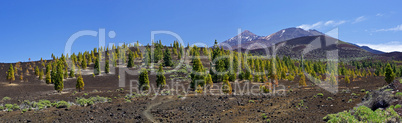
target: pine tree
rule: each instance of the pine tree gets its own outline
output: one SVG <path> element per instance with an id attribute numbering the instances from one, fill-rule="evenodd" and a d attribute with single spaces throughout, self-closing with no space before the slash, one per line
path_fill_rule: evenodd
<path id="1" fill-rule="evenodd" d="M 330 82 L 331 86 L 337 85 L 337 81 L 335 76 L 333 72 L 330 77 Z"/>
<path id="2" fill-rule="evenodd" d="M 157 73 L 157 77 L 156 84 L 157 82 L 157 87 L 163 89 L 166 84 L 166 79 L 164 73 L 162 64 L 160 64 L 159 69 Z"/>
<path id="3" fill-rule="evenodd" d="M 13 66 L 11 63 L 9 69 L 7 72 L 7 78 L 10 82 L 11 85 L 11 82 L 15 80 L 14 72 L 15 74 Z"/>
<path id="4" fill-rule="evenodd" d="M 385 69 L 385 81 L 389 84 L 395 79 L 395 75 L 389 63 L 388 63 Z"/>
<path id="5" fill-rule="evenodd" d="M 350 81 L 349 76 L 346 75 L 345 78 L 345 82 L 348 84 L 350 84 Z"/>
<path id="6" fill-rule="evenodd" d="M 205 78 L 205 84 L 212 88 L 213 84 L 212 78 L 211 74 L 207 74 Z"/>
<path id="7" fill-rule="evenodd" d="M 39 76 L 39 70 L 38 66 L 36 66 L 35 71 L 35 75 L 38 76 Z"/>
<path id="8" fill-rule="evenodd" d="M 223 79 L 223 74 L 225 71 L 225 63 L 223 59 L 219 59 L 221 60 L 218 60 L 218 63 L 216 67 L 217 73 L 217 81 L 222 81 Z"/>
<path id="9" fill-rule="evenodd" d="M 167 48 L 165 48 L 164 59 L 163 57 L 164 62 L 164 66 L 168 66 L 172 67 L 173 65 L 171 54 L 169 49 Z"/>
<path id="10" fill-rule="evenodd" d="M 306 86 L 307 85 L 306 82 L 306 78 L 304 74 L 305 73 L 301 73 L 299 81 L 299 85 L 302 86 Z"/>
<path id="11" fill-rule="evenodd" d="M 236 73 L 234 73 L 231 69 L 228 74 L 229 74 L 229 81 L 233 81 L 232 82 L 236 80 L 237 76 Z"/>
<path id="12" fill-rule="evenodd" d="M 56 77 L 54 80 L 56 80 L 52 83 L 54 83 L 54 89 L 58 91 L 59 93 L 63 90 L 64 86 L 63 77 L 63 67 L 61 62 L 57 63 L 57 70 L 55 78 Z"/>
<path id="13" fill-rule="evenodd" d="M 222 91 L 222 92 L 230 94 L 232 93 L 232 88 L 230 83 L 229 82 L 229 76 L 225 74 L 223 78 Z"/>
<path id="14" fill-rule="evenodd" d="M 139 78 L 139 90 L 148 90 L 150 86 L 149 85 L 148 71 L 147 70 L 143 68 L 141 71 Z"/>
<path id="15" fill-rule="evenodd" d="M 247 67 L 245 74 L 245 79 L 248 80 L 250 81 L 248 82 L 252 82 L 253 75 L 252 77 L 251 73 L 251 70 Z"/>
<path id="16" fill-rule="evenodd" d="M 83 90 L 84 90 L 84 86 L 85 86 L 83 79 L 81 75 L 79 75 L 77 79 L 76 88 L 77 89 L 78 89 L 80 93 L 82 89 Z"/>
<path id="17" fill-rule="evenodd" d="M 196 57 L 193 62 L 193 67 L 192 65 L 193 69 L 192 72 L 190 76 L 191 76 L 191 82 L 190 84 L 191 88 L 195 89 L 199 84 L 202 87 L 204 87 L 205 83 L 205 78 L 204 73 L 205 71 L 202 64 L 201 60 L 200 60 L 198 52 L 197 51 L 195 57 Z"/>
<path id="18" fill-rule="evenodd" d="M 45 83 L 50 84 L 52 83 L 51 74 L 49 71 L 46 75 L 46 79 L 45 77 L 46 81 L 47 82 Z"/>
<path id="19" fill-rule="evenodd" d="M 94 66 L 94 73 L 95 75 L 99 75 L 101 71 L 100 70 L 99 58 L 100 57 L 96 58 Z"/>
<path id="20" fill-rule="evenodd" d="M 42 68 L 39 72 L 39 80 L 42 80 L 43 78 L 44 72 L 43 74 L 43 70 Z"/>
<path id="21" fill-rule="evenodd" d="M 75 65 L 73 63 L 72 65 L 69 76 L 71 78 L 75 77 L 75 71 L 74 73 L 75 69 Z"/>
<path id="22" fill-rule="evenodd" d="M 135 53 L 131 52 L 131 50 L 129 50 L 128 60 L 127 67 L 130 68 L 134 67 L 134 54 Z"/>
<path id="23" fill-rule="evenodd" d="M 66 78 L 67 80 L 68 76 L 69 76 L 67 67 L 65 67 L 64 74 L 63 76 L 65 80 Z"/>
<path id="24" fill-rule="evenodd" d="M 83 58 L 81 65 L 81 66 L 84 71 L 87 67 L 87 63 L 86 58 Z"/>
<path id="25" fill-rule="evenodd" d="M 109 64 L 109 60 L 106 60 L 105 65 L 105 72 L 107 75 L 110 71 Z"/>

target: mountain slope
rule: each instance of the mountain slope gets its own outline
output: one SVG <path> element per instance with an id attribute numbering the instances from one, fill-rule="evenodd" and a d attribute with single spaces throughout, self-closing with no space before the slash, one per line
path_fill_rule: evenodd
<path id="1" fill-rule="evenodd" d="M 376 50 L 371 48 L 367 46 L 361 46 L 354 44 L 352 44 L 359 47 L 365 50 L 374 54 L 383 54 L 386 53 L 378 50 Z"/>
<path id="2" fill-rule="evenodd" d="M 221 43 L 220 45 L 229 50 L 229 46 L 233 49 L 241 48 L 256 49 L 266 47 L 268 47 L 279 42 L 284 41 L 295 38 L 307 36 L 311 36 L 324 35 L 324 34 L 315 30 L 305 30 L 300 28 L 296 28 L 292 27 L 294 28 L 289 28 L 281 30 L 277 32 L 267 36 L 258 36 L 254 34 L 247 30 L 246 30 L 240 34 Z M 238 40 L 238 39 L 240 38 L 240 44 Z"/>
<path id="3" fill-rule="evenodd" d="M 304 54 L 304 57 L 308 59 L 327 59 L 328 57 L 332 58 L 336 58 L 347 59 L 347 60 L 355 58 L 361 58 L 376 57 L 377 55 L 371 53 L 359 47 L 349 43 L 341 41 L 337 39 L 324 35 L 319 36 L 308 36 L 291 39 L 283 42 L 276 43 L 275 48 L 276 55 L 281 56 L 289 56 L 293 58 L 301 58 L 302 54 Z M 272 54 L 272 47 L 264 48 L 249 50 L 245 48 L 240 49 L 244 52 L 247 52 L 255 54 L 261 54 L 263 55 L 268 54 Z"/>

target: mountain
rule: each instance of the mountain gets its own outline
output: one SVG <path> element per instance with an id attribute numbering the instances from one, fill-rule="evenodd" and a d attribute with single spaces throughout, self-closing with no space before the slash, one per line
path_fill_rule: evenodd
<path id="1" fill-rule="evenodd" d="M 227 44 L 233 47 L 233 46 L 237 46 L 239 44 L 239 40 L 240 40 L 240 44 L 243 44 L 247 42 L 250 42 L 257 39 L 261 38 L 263 36 L 259 36 L 253 33 L 248 30 L 246 30 L 236 36 L 231 38 L 227 40 L 220 44 Z"/>
<path id="2" fill-rule="evenodd" d="M 365 50 L 374 54 L 383 54 L 386 53 L 378 50 L 376 50 L 371 48 L 367 46 L 361 46 L 354 44 L 352 44 L 359 47 Z"/>
<path id="3" fill-rule="evenodd" d="M 229 45 L 232 49 L 242 48 L 255 49 L 271 46 L 273 44 L 295 38 L 307 36 L 313 36 L 324 35 L 324 34 L 318 31 L 314 30 L 306 30 L 299 28 L 295 28 L 294 27 L 290 28 L 284 29 L 274 33 L 267 36 L 259 36 L 253 33 L 248 30 L 246 30 L 238 35 L 223 42 L 219 44 L 228 50 L 229 46 L 228 48 Z M 238 40 L 240 37 L 240 45 Z"/>
<path id="4" fill-rule="evenodd" d="M 353 44 L 347 43 L 326 35 L 321 35 L 317 36 L 307 36 L 295 38 L 277 43 L 275 45 L 275 49 L 276 55 L 281 56 L 288 56 L 294 58 L 301 58 L 303 52 L 304 58 L 315 59 L 327 59 L 329 55 L 329 57 L 339 58 L 349 60 L 355 58 L 371 58 L 375 57 L 380 56 L 367 51 Z M 271 47 L 264 49 L 266 48 L 252 49 L 252 50 L 244 48 L 240 49 L 244 52 L 248 51 L 247 52 L 255 54 L 260 54 L 264 55 L 268 53 L 272 55 L 272 47 Z M 338 54 L 331 54 L 336 53 Z"/>

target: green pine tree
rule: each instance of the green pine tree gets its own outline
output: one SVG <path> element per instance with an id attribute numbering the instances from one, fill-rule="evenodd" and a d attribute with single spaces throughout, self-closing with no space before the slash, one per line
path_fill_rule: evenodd
<path id="1" fill-rule="evenodd" d="M 107 75 L 110 71 L 109 64 L 109 60 L 106 60 L 105 65 L 105 72 Z"/>
<path id="2" fill-rule="evenodd" d="M 141 71 L 139 78 L 139 89 L 142 90 L 148 90 L 150 86 L 149 85 L 148 71 L 147 70 L 143 68 Z"/>
<path id="3" fill-rule="evenodd" d="M 11 63 L 9 69 L 7 72 L 7 78 L 10 82 L 11 85 L 11 82 L 15 80 L 14 72 L 15 74 L 13 66 Z"/>
<path id="4" fill-rule="evenodd" d="M 99 75 L 101 71 L 100 72 L 100 67 L 99 58 L 100 57 L 96 58 L 94 66 L 94 73 L 95 75 Z"/>
<path id="5" fill-rule="evenodd" d="M 207 74 L 205 78 L 205 84 L 209 86 L 210 87 L 214 86 L 213 85 L 212 77 L 211 74 Z"/>
<path id="6" fill-rule="evenodd" d="M 72 65 L 69 76 L 71 78 L 75 77 L 75 65 L 73 63 Z"/>
<path id="7" fill-rule="evenodd" d="M 56 78 L 53 80 L 56 80 L 52 83 L 54 83 L 54 89 L 58 91 L 59 93 L 63 90 L 64 86 L 63 77 L 63 66 L 61 62 L 59 62 L 57 63 L 57 67 Z"/>
<path id="8" fill-rule="evenodd" d="M 43 70 L 42 68 L 39 72 L 39 80 L 42 80 L 43 78 L 44 72 L 43 74 Z"/>
<path id="9" fill-rule="evenodd" d="M 350 84 L 350 80 L 348 75 L 346 75 L 345 78 L 345 82 L 348 84 Z"/>
<path id="10" fill-rule="evenodd" d="M 157 82 L 157 87 L 163 89 L 166 84 L 166 80 L 163 69 L 163 65 L 161 64 L 159 67 L 159 69 L 157 73 L 157 77 L 156 84 Z"/>
<path id="11" fill-rule="evenodd" d="M 84 71 L 87 67 L 87 63 L 86 58 L 83 58 L 81 65 L 81 66 Z"/>
<path id="12" fill-rule="evenodd" d="M 232 88 L 230 83 L 229 82 L 229 76 L 225 74 L 223 78 L 222 91 L 222 92 L 230 94 L 232 93 Z"/>
<path id="13" fill-rule="evenodd" d="M 299 85 L 302 86 L 306 86 L 307 85 L 306 82 L 306 78 L 304 74 L 305 73 L 301 73 L 299 81 Z"/>
<path id="14" fill-rule="evenodd" d="M 134 67 L 134 54 L 135 53 L 131 52 L 131 50 L 129 50 L 128 60 L 127 67 L 130 68 Z"/>
<path id="15" fill-rule="evenodd" d="M 76 88 L 77 89 L 78 89 L 80 93 L 82 89 L 83 90 L 84 90 L 84 86 L 85 86 L 83 79 L 81 75 L 79 75 L 77 79 Z"/>
<path id="16" fill-rule="evenodd" d="M 36 66 L 35 71 L 35 75 L 38 76 L 39 76 L 39 70 L 38 66 Z"/>
<path id="17" fill-rule="evenodd" d="M 164 66 L 168 66 L 172 67 L 173 65 L 171 54 L 169 49 L 167 48 L 165 48 L 164 59 L 163 57 L 164 62 Z"/>
<path id="18" fill-rule="evenodd" d="M 388 63 L 385 69 L 385 80 L 387 83 L 391 83 L 395 78 L 395 75 L 389 63 Z"/>

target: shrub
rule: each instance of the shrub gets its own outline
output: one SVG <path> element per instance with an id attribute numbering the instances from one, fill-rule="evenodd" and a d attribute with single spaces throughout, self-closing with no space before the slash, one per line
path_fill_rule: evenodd
<path id="1" fill-rule="evenodd" d="M 2 106 L 0 106 L 0 110 L 4 110 L 4 107 Z"/>
<path id="2" fill-rule="evenodd" d="M 397 97 L 402 97 L 402 92 L 398 92 L 394 95 Z"/>
<path id="3" fill-rule="evenodd" d="M 356 94 L 354 93 L 352 93 L 351 96 L 356 96 Z"/>
<path id="4" fill-rule="evenodd" d="M 11 100 L 11 98 L 6 96 L 5 98 L 4 96 L 2 100 L 4 101 L 9 100 Z"/>
<path id="5" fill-rule="evenodd" d="M 262 85 L 260 86 L 260 90 L 264 93 L 270 93 L 271 92 L 269 83 L 268 85 Z"/>
<path id="6" fill-rule="evenodd" d="M 56 103 L 55 107 L 58 108 L 69 108 L 70 106 L 71 105 L 67 102 L 65 101 L 60 101 Z"/>
<path id="7" fill-rule="evenodd" d="M 13 108 L 13 105 L 11 104 L 5 104 L 5 108 L 9 110 Z"/>
<path id="8" fill-rule="evenodd" d="M 318 93 L 317 96 L 325 96 L 321 93 Z"/>
<path id="9" fill-rule="evenodd" d="M 328 97 L 327 100 L 333 100 L 333 98 L 332 97 Z"/>
<path id="10" fill-rule="evenodd" d="M 255 103 L 255 101 L 254 100 L 250 100 L 247 102 L 251 103 Z"/>
<path id="11" fill-rule="evenodd" d="M 87 106 L 92 105 L 96 103 L 111 102 L 111 99 L 106 97 L 103 97 L 98 96 L 94 97 L 91 97 L 87 99 L 85 98 L 80 98 L 76 99 L 76 103 L 80 105 L 81 106 Z"/>
<path id="12" fill-rule="evenodd" d="M 267 119 L 267 115 L 264 113 L 262 114 L 261 115 L 263 119 Z"/>
<path id="13" fill-rule="evenodd" d="M 361 89 L 361 92 L 365 92 L 366 90 L 365 89 Z"/>
<path id="14" fill-rule="evenodd" d="M 395 105 L 394 109 L 401 108 L 401 106 L 402 105 L 399 104 Z"/>
<path id="15" fill-rule="evenodd" d="M 20 109 L 19 105 L 15 104 L 14 104 L 12 108 L 14 110 L 19 110 Z"/>
<path id="16" fill-rule="evenodd" d="M 355 108 L 350 112 L 354 112 L 352 115 L 351 113 L 346 111 L 335 114 L 330 114 L 324 117 L 323 119 L 328 122 L 376 122 L 374 123 L 381 122 L 392 122 L 393 119 L 397 121 L 401 121 L 401 117 L 396 113 L 392 107 L 390 107 L 384 110 L 380 109 L 373 111 L 369 108 L 365 106 L 362 106 Z"/>

